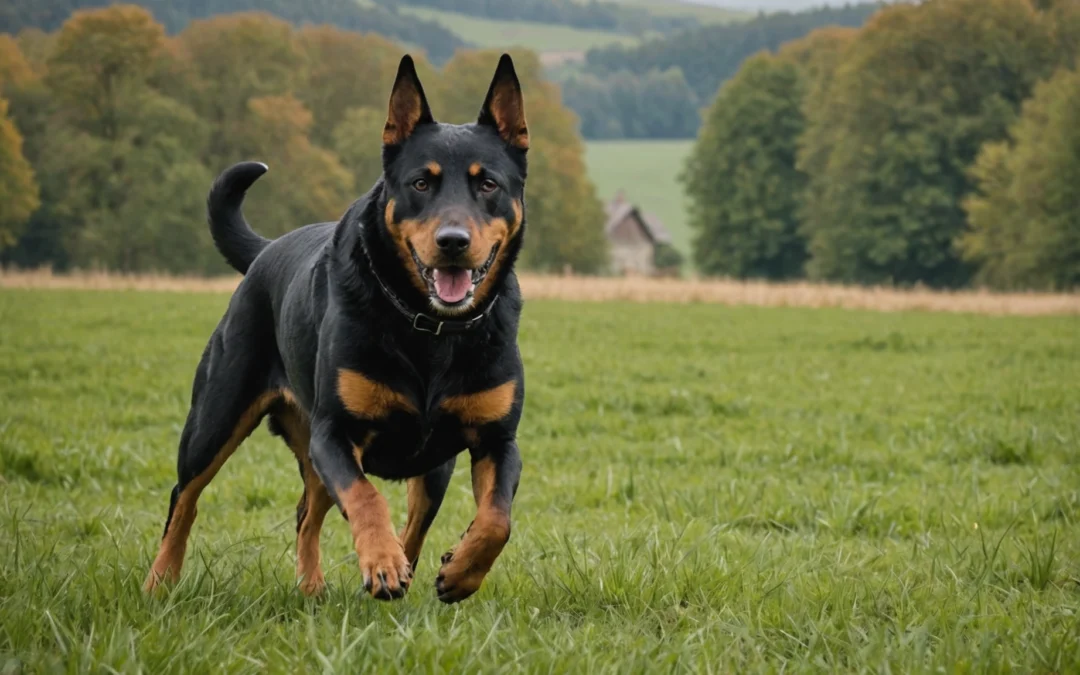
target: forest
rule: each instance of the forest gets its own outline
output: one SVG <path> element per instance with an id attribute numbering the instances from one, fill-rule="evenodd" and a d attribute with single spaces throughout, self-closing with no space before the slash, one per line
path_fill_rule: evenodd
<path id="1" fill-rule="evenodd" d="M 366 6 L 353 0 L 256 0 L 131 0 L 131 4 L 143 6 L 172 34 L 180 33 L 193 19 L 204 19 L 219 14 L 257 11 L 272 14 L 293 24 L 325 24 L 348 30 L 376 33 L 401 42 L 421 46 L 433 61 L 440 64 L 450 58 L 455 50 L 465 46 L 465 42 L 439 24 L 398 13 L 395 2 Z M 97 8 L 112 4 L 109 0 L 5 0 L 0 6 L 0 33 L 16 34 L 25 28 L 39 28 L 48 32 L 56 31 L 75 10 Z"/>
<path id="2" fill-rule="evenodd" d="M 298 28 L 268 14 L 246 13 L 196 20 L 173 38 L 148 10 L 127 4 L 75 13 L 55 34 L 25 29 L 16 38 L 0 34 L 0 202 L 0 262 L 17 266 L 201 273 L 226 272 L 205 227 L 203 199 L 215 175 L 237 160 L 256 159 L 270 164 L 271 172 L 255 186 L 245 211 L 260 233 L 274 237 L 305 223 L 338 219 L 351 201 L 368 190 L 381 173 L 381 134 L 389 92 L 402 48 L 382 37 L 323 26 Z M 529 100 L 528 119 L 535 141 L 530 152 L 529 199 L 530 242 L 522 264 L 533 269 L 601 270 L 606 260 L 602 207 L 585 172 L 582 144 L 571 112 L 561 102 L 558 88 L 544 80 L 536 55 L 519 51 L 514 58 Z M 417 63 L 437 120 L 460 123 L 475 120 L 499 53 L 461 50 L 440 69 L 421 57 Z"/>
<path id="3" fill-rule="evenodd" d="M 828 26 L 860 26 L 882 5 L 874 3 L 803 11 L 762 14 L 748 22 L 703 26 L 664 37 L 647 40 L 638 46 L 613 46 L 589 51 L 583 71 L 567 74 L 563 82 L 567 102 L 582 120 L 582 133 L 587 138 L 670 138 L 695 137 L 700 126 L 699 109 L 709 104 L 722 84 L 732 77 L 746 59 L 763 50 L 774 50 L 789 41 L 801 38 L 816 29 Z"/>
<path id="4" fill-rule="evenodd" d="M 706 114 L 702 131 L 682 177 L 689 195 L 695 262 L 701 272 L 741 278 L 816 279 L 853 283 L 959 287 L 971 284 L 1011 289 L 1070 289 L 1080 285 L 1080 81 L 1076 68 L 1080 39 L 1080 3 L 1070 0 L 937 0 L 882 8 L 863 28 L 828 28 L 749 59 L 721 90 Z"/>

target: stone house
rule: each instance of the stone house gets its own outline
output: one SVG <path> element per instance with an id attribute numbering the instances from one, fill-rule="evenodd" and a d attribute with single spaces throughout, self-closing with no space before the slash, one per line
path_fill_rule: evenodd
<path id="1" fill-rule="evenodd" d="M 655 263 L 655 253 L 658 245 L 671 245 L 671 236 L 664 226 L 655 216 L 643 212 L 626 199 L 624 192 L 620 190 L 615 197 L 605 208 L 607 219 L 605 227 L 605 234 L 609 242 L 611 266 L 613 273 L 634 276 L 653 276 L 668 270 L 658 270 Z"/>

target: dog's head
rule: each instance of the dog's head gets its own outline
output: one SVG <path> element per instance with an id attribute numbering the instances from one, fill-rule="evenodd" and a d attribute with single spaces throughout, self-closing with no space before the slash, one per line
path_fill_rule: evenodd
<path id="1" fill-rule="evenodd" d="M 457 125 L 435 123 L 411 57 L 403 57 L 390 98 L 388 117 L 383 134 L 384 195 L 385 205 L 380 219 L 414 287 L 427 298 L 430 308 L 440 315 L 451 316 L 465 313 L 488 299 L 516 256 L 524 230 L 524 190 L 529 140 L 520 85 L 511 58 L 503 54 L 476 123 Z"/>

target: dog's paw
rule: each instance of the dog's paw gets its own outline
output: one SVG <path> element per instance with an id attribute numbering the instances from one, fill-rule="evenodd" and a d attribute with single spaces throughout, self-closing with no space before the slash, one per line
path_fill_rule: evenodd
<path id="1" fill-rule="evenodd" d="M 302 577 L 299 581 L 298 586 L 300 590 L 305 596 L 312 597 L 320 596 L 324 591 L 326 587 L 325 579 L 321 571 L 317 571 L 309 575 Z"/>
<path id="2" fill-rule="evenodd" d="M 477 591 L 510 537 L 510 520 L 502 513 L 482 511 L 470 525 L 457 546 L 443 555 L 441 559 L 442 564 L 436 580 L 437 598 L 446 603 L 454 603 L 466 599 Z"/>
<path id="3" fill-rule="evenodd" d="M 388 537 L 386 541 L 368 541 L 363 546 L 358 545 L 359 562 L 363 578 L 364 589 L 370 593 L 373 598 L 381 600 L 389 600 L 401 598 L 405 595 L 412 580 L 412 570 L 401 545 L 395 537 Z"/>
<path id="4" fill-rule="evenodd" d="M 142 589 L 145 594 L 155 594 L 163 592 L 168 586 L 176 583 L 180 575 L 171 568 L 162 571 L 153 566 L 144 582 Z"/>
<path id="5" fill-rule="evenodd" d="M 477 566 L 465 550 L 458 556 L 458 550 L 464 547 L 460 546 L 442 555 L 441 560 L 442 564 L 436 579 L 436 590 L 440 601 L 450 604 L 461 601 L 471 596 L 480 588 L 488 570 Z"/>

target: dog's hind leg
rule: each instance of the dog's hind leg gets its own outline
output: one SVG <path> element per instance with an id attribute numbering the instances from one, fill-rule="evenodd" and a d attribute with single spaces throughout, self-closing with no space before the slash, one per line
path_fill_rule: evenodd
<path id="1" fill-rule="evenodd" d="M 168 515 L 160 546 L 143 589 L 150 592 L 163 581 L 178 579 L 183 562 L 188 537 L 197 512 L 196 504 L 201 493 L 236 449 L 258 425 L 271 405 L 281 396 L 281 392 L 268 389 L 264 353 L 257 341 L 255 325 L 239 321 L 245 317 L 225 317 L 212 336 L 196 372 L 191 406 L 180 441 L 178 461 L 178 480 L 172 491 Z"/>
<path id="2" fill-rule="evenodd" d="M 400 536 L 407 557 L 415 574 L 416 567 L 426 534 L 438 512 L 448 487 L 456 462 L 456 458 L 424 475 L 407 480 L 408 508 L 407 522 Z"/>
<path id="3" fill-rule="evenodd" d="M 287 399 L 276 404 L 271 411 L 272 430 L 283 438 L 296 457 L 304 485 L 304 489 L 297 507 L 297 576 L 300 589 L 306 595 L 318 595 L 326 587 L 322 570 L 319 539 L 325 516 L 334 503 L 312 466 L 309 454 L 310 442 L 310 424 L 305 414 Z"/>

